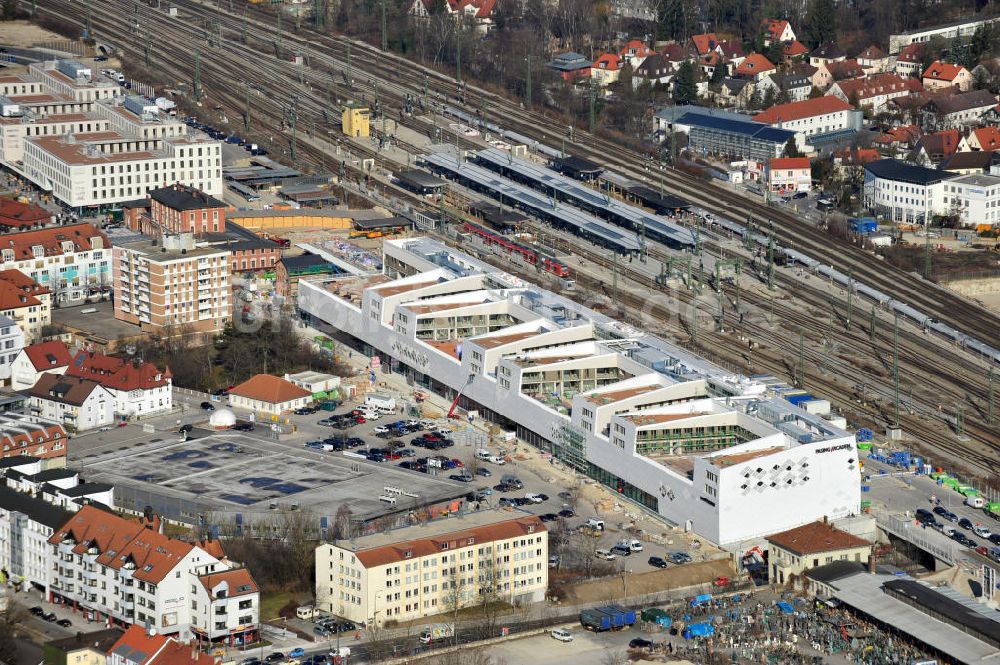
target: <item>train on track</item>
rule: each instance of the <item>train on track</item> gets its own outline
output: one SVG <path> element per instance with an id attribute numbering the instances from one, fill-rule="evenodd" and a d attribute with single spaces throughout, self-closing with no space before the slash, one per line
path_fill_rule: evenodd
<path id="1" fill-rule="evenodd" d="M 464 222 L 462 231 L 478 238 L 481 245 L 495 255 L 507 258 L 517 265 L 540 268 L 541 270 L 562 278 L 570 277 L 570 269 L 566 264 L 553 257 L 545 255 L 536 249 L 512 240 L 494 231 L 470 222 Z"/>

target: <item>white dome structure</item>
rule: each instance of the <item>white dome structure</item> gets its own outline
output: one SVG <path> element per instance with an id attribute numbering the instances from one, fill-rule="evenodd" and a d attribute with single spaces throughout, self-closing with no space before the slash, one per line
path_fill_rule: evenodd
<path id="1" fill-rule="evenodd" d="M 210 426 L 214 429 L 226 429 L 230 428 L 236 424 L 236 417 L 232 409 L 226 407 L 222 407 L 215 410 L 211 415 L 209 421 Z"/>

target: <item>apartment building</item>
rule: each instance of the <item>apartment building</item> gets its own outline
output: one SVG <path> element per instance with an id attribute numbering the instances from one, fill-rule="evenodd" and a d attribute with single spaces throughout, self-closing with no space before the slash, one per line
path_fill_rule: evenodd
<path id="1" fill-rule="evenodd" d="M 114 246 L 114 266 L 115 318 L 139 325 L 144 330 L 159 330 L 186 327 L 198 332 L 209 333 L 220 331 L 232 317 L 230 274 L 230 253 L 226 248 L 196 243 L 192 233 L 166 235 L 159 239 L 148 239 Z"/>
<path id="2" fill-rule="evenodd" d="M 41 459 L 44 467 L 48 469 L 65 467 L 68 439 L 66 431 L 59 423 L 36 416 L 7 412 L 0 415 L 0 459 L 25 455 Z"/>
<path id="3" fill-rule="evenodd" d="M 484 602 L 536 602 L 543 599 L 548 583 L 548 540 L 545 526 L 536 516 L 493 510 L 468 513 L 460 519 L 444 519 L 346 541 L 321 544 L 316 550 L 316 607 L 352 621 L 378 626 L 387 621 L 409 621 L 455 611 L 459 608 Z"/>
<path id="4" fill-rule="evenodd" d="M 42 334 L 42 328 L 51 322 L 51 294 L 48 288 L 43 287 L 18 269 L 0 270 L 0 315 L 11 318 L 23 331 L 26 342 L 30 344 L 39 340 Z"/>
<path id="5" fill-rule="evenodd" d="M 0 460 L 0 484 L 20 493 L 38 498 L 70 513 L 78 511 L 82 506 L 96 503 L 111 509 L 115 508 L 114 486 L 106 483 L 96 483 L 86 482 L 81 479 L 78 471 L 67 468 L 57 468 L 43 469 L 43 460 L 30 456 L 24 455 Z"/>
<path id="6" fill-rule="evenodd" d="M 192 630 L 200 641 L 238 646 L 248 637 L 243 627 L 256 627 L 259 619 L 259 588 L 247 569 L 241 568 L 218 570 L 214 563 L 192 571 Z"/>
<path id="7" fill-rule="evenodd" d="M 29 413 L 62 423 L 67 430 L 73 432 L 88 431 L 114 423 L 115 397 L 104 387 L 95 381 L 79 377 L 54 374 L 43 374 L 29 391 Z"/>
<path id="8" fill-rule="evenodd" d="M 892 99 L 914 95 L 923 91 L 923 87 L 918 80 L 909 78 L 905 79 L 894 73 L 883 73 L 868 76 L 864 78 L 851 79 L 834 82 L 826 92 L 826 96 L 835 96 L 843 101 L 861 108 L 867 108 L 871 114 L 881 113 Z"/>
<path id="9" fill-rule="evenodd" d="M 48 291 L 53 304 L 73 303 L 101 293 L 111 282 L 111 246 L 108 238 L 91 224 L 82 223 L 10 234 L 0 234 L 0 268 L 17 270 Z M 40 317 L 44 317 L 44 310 L 39 310 Z"/>
<path id="10" fill-rule="evenodd" d="M 110 392 L 114 399 L 114 414 L 125 418 L 137 415 L 145 415 L 161 411 L 169 411 L 172 407 L 172 375 L 169 368 L 161 369 L 151 362 L 144 362 L 137 358 L 127 359 L 81 350 L 73 358 L 64 374 L 89 379 L 100 384 Z"/>
<path id="11" fill-rule="evenodd" d="M 123 626 L 148 626 L 161 635 L 168 635 L 184 641 L 219 632 L 218 624 L 224 624 L 227 637 L 240 643 L 256 641 L 259 631 L 259 594 L 248 594 L 253 607 L 234 613 L 211 613 L 211 625 L 205 625 L 206 615 L 198 610 L 199 587 L 203 575 L 237 569 L 225 559 L 218 542 L 195 544 L 180 541 L 163 535 L 161 519 L 149 512 L 137 520 L 127 519 L 88 504 L 71 516 L 48 540 L 51 547 L 53 576 L 48 599 L 82 610 L 88 619 Z"/>
<path id="12" fill-rule="evenodd" d="M 829 515 L 832 519 L 858 512 L 860 489 L 855 438 L 822 414 L 810 413 L 780 398 L 781 390 L 760 379 L 737 376 L 658 337 L 609 318 L 561 296 L 524 282 L 464 253 L 425 238 L 384 241 L 384 275 L 299 282 L 298 307 L 320 331 L 349 335 L 349 344 L 367 356 L 376 355 L 422 388 L 453 398 L 460 393 L 458 407 L 471 410 L 616 492 L 621 497 L 713 542 L 727 544 L 752 540 Z"/>
<path id="13" fill-rule="evenodd" d="M 786 195 L 799 192 L 808 192 L 811 188 L 811 168 L 810 159 L 803 157 L 786 158 L 775 158 L 768 161 L 766 167 L 767 184 L 769 191 Z"/>
<path id="14" fill-rule="evenodd" d="M 767 124 L 773 127 L 795 131 L 809 138 L 844 132 L 861 130 L 863 119 L 861 111 L 855 109 L 848 103 L 835 97 L 824 96 L 790 103 L 776 105 L 754 116 L 753 121 Z"/>
<path id="15" fill-rule="evenodd" d="M 23 585 L 46 595 L 52 578 L 51 562 L 51 549 L 47 539 L 69 518 L 70 513 L 37 497 L 0 485 L 0 569 L 6 571 L 12 584 Z"/>
<path id="16" fill-rule="evenodd" d="M 0 226 L 10 230 L 27 230 L 51 225 L 55 223 L 55 215 L 50 211 L 37 205 L 3 197 L 0 201 Z"/>
<path id="17" fill-rule="evenodd" d="M 41 375 L 46 373 L 57 374 L 64 374 L 71 360 L 68 349 L 61 340 L 53 340 L 24 347 L 17 355 L 11 366 L 11 385 L 13 389 L 18 390 L 28 389 L 35 385 Z"/>
<path id="18" fill-rule="evenodd" d="M 944 182 L 956 177 L 949 172 L 908 164 L 892 158 L 869 163 L 865 167 L 863 191 L 865 208 L 893 222 L 912 224 L 928 224 L 933 216 L 941 213 L 944 196 Z"/>
<path id="19" fill-rule="evenodd" d="M 9 317 L 0 315 L 0 383 L 9 384 L 11 378 L 13 362 L 24 346 L 25 339 L 24 334 L 18 325 Z"/>

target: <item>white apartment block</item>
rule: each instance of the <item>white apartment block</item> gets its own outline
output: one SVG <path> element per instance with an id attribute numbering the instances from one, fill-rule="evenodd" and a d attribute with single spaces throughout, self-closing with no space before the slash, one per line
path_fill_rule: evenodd
<path id="1" fill-rule="evenodd" d="M 911 43 L 925 43 L 936 37 L 946 40 L 952 40 L 959 37 L 971 37 L 979 27 L 996 23 L 1000 18 L 993 17 L 979 20 L 972 20 L 917 29 L 889 36 L 889 54 L 896 54 Z"/>
<path id="2" fill-rule="evenodd" d="M 146 240 L 114 246 L 115 317 L 139 325 L 144 329 L 160 329 L 170 326 L 186 325 L 203 332 L 220 331 L 232 317 L 230 269 L 231 256 L 228 247 L 197 244 L 191 233 L 164 236 L 160 241 Z"/>
<path id="3" fill-rule="evenodd" d="M 71 61 L 55 61 L 32 65 L 27 75 L 0 77 L 0 161 L 18 171 L 68 205 L 81 208 L 106 205 L 141 198 L 152 189 L 179 182 L 216 195 L 222 195 L 221 144 L 161 111 L 154 103 L 139 96 L 123 96 L 121 87 L 105 77 L 92 75 L 89 69 Z"/>
<path id="4" fill-rule="evenodd" d="M 644 508 L 713 542 L 728 544 L 749 541 L 827 516 L 833 519 L 857 512 L 861 498 L 855 438 L 825 418 L 788 404 L 769 384 L 732 374 L 657 337 L 614 320 L 427 238 L 384 242 L 384 275 L 364 278 L 349 277 L 300 283 L 298 306 L 318 329 L 348 333 L 361 353 L 382 356 L 383 362 L 420 385 L 448 397 L 461 390 L 460 405 L 516 433 L 520 439 L 543 450 Z"/>
<path id="5" fill-rule="evenodd" d="M 776 105 L 754 116 L 752 120 L 765 123 L 778 128 L 791 130 L 808 137 L 819 136 L 852 130 L 856 131 L 862 129 L 863 117 L 862 112 L 853 108 L 850 104 L 836 97 L 825 96 L 797 102 Z"/>
<path id="6" fill-rule="evenodd" d="M 465 514 L 461 519 L 447 518 L 346 541 L 321 544 L 316 550 L 316 590 L 317 608 L 358 623 L 380 625 L 387 621 L 409 621 L 451 612 L 458 608 L 482 603 L 485 599 L 491 602 L 537 602 L 543 599 L 548 583 L 548 538 L 544 525 L 536 516 L 492 510 Z"/>
<path id="7" fill-rule="evenodd" d="M 179 640 L 196 639 L 198 635 L 225 633 L 229 637 L 258 635 L 258 594 L 249 594 L 254 610 L 212 615 L 212 625 L 200 625 L 206 616 L 197 609 L 198 586 L 203 575 L 214 572 L 220 573 L 235 567 L 199 546 L 170 538 L 160 533 L 160 519 L 150 515 L 132 521 L 88 504 L 74 514 L 49 538 L 52 573 L 48 600 L 69 605 L 84 612 L 86 618 L 122 626 L 133 624 L 148 625 L 161 635 L 176 635 Z M 217 543 L 207 544 L 221 556 L 221 549 Z M 240 620 L 249 617 L 254 625 L 241 624 Z M 226 625 L 224 629 L 217 629 L 219 623 Z"/>
<path id="8" fill-rule="evenodd" d="M 69 518 L 69 513 L 37 497 L 32 496 L 0 484 L 0 569 L 6 570 L 12 583 L 25 585 L 45 596 L 52 580 L 51 549 L 47 539 Z"/>
<path id="9" fill-rule="evenodd" d="M 231 646 L 242 644 L 244 639 L 253 642 L 259 625 L 259 589 L 249 572 L 244 568 L 222 569 L 216 564 L 209 564 L 191 571 L 192 611 L 192 625 L 198 639 L 215 643 L 221 642 Z"/>
<path id="10" fill-rule="evenodd" d="M 25 345 L 25 339 L 23 331 L 10 317 L 0 315 L 0 382 L 7 384 L 11 381 L 12 367 L 15 359 Z"/>

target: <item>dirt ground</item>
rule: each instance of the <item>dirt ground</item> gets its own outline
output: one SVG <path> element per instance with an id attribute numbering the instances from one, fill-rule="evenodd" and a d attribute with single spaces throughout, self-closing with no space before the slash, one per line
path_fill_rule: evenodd
<path id="1" fill-rule="evenodd" d="M 666 569 L 627 575 L 628 596 L 651 594 L 670 589 L 689 586 L 712 581 L 719 576 L 728 576 L 734 574 L 729 560 L 717 560 L 687 564 Z M 624 594 L 624 585 L 621 576 L 588 581 L 565 588 L 565 597 L 560 600 L 564 603 L 575 604 L 621 600 Z"/>
<path id="2" fill-rule="evenodd" d="M 40 43 L 48 41 L 63 41 L 64 37 L 40 27 L 28 21 L 19 20 L 0 23 L 0 42 L 7 46 L 17 48 L 28 48 Z"/>

